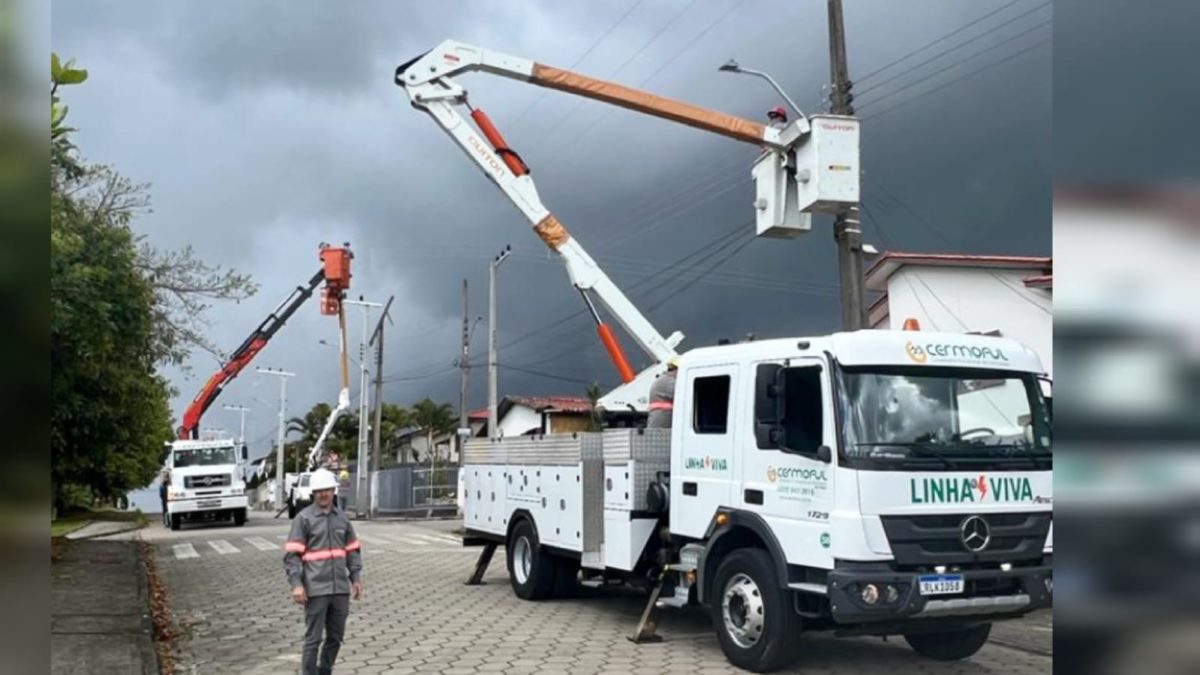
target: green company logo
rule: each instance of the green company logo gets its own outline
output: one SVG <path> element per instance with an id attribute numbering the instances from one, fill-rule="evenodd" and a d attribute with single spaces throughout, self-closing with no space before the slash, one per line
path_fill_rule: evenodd
<path id="1" fill-rule="evenodd" d="M 981 474 L 978 478 L 936 478 L 910 479 L 910 500 L 912 504 L 929 503 L 992 502 L 1033 502 L 1034 498 L 1030 481 L 1028 477 L 1015 477 L 987 478 Z"/>
<path id="2" fill-rule="evenodd" d="M 727 460 L 720 458 L 714 458 L 710 456 L 706 456 L 702 458 L 694 457 L 689 457 L 685 458 L 685 469 L 695 470 L 728 471 Z"/>
<path id="3" fill-rule="evenodd" d="M 826 549 L 830 548 L 831 542 L 831 538 L 828 532 L 821 533 L 819 540 L 821 547 Z"/>

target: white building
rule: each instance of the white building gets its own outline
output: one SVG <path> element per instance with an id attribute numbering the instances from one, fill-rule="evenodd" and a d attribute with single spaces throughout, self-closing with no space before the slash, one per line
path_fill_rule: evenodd
<path id="1" fill-rule="evenodd" d="M 529 434 L 568 433 L 587 430 L 592 404 L 587 398 L 567 396 L 524 396 L 510 395 L 502 398 L 498 405 L 498 430 L 501 437 L 517 437 Z M 470 413 L 471 427 L 476 437 L 488 437 L 487 426 L 488 410 L 482 409 Z"/>
<path id="2" fill-rule="evenodd" d="M 947 332 L 997 334 L 1019 341 L 1035 350 L 1049 375 L 1053 374 L 1053 354 L 1052 257 L 899 253 L 887 252 L 878 257 L 866 274 L 866 289 L 883 294 L 869 306 L 869 324 L 872 328 L 901 330 L 908 318 L 916 319 L 922 329 Z"/>

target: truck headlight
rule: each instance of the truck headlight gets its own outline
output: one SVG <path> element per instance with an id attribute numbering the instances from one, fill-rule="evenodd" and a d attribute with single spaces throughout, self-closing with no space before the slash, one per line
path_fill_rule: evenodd
<path id="1" fill-rule="evenodd" d="M 864 587 L 861 593 L 861 599 L 868 605 L 873 605 L 877 603 L 880 596 L 878 587 L 874 584 L 868 583 Z"/>

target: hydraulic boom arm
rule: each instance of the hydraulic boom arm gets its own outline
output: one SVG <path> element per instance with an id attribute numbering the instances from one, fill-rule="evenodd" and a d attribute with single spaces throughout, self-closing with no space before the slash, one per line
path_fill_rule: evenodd
<path id="1" fill-rule="evenodd" d="M 353 257 L 348 247 L 341 248 L 322 245 L 320 253 L 322 268 L 312 276 L 306 285 L 297 287 L 246 339 L 229 357 L 219 370 L 211 376 L 186 410 L 177 433 L 180 439 L 198 439 L 200 419 L 228 384 L 250 363 L 294 313 L 311 297 L 315 289 L 324 281 L 326 285 L 322 299 L 322 313 L 336 313 L 340 311 L 342 297 L 350 279 L 349 260 Z"/>
<path id="2" fill-rule="evenodd" d="M 564 261 L 573 285 L 580 290 L 597 325 L 597 330 L 625 385 L 601 401 L 608 407 L 646 409 L 645 394 L 650 383 L 684 337 L 678 331 L 665 339 L 614 283 L 541 201 L 527 165 L 509 146 L 487 116 L 467 103 L 467 93 L 451 76 L 474 71 L 482 71 L 594 99 L 781 152 L 785 152 L 811 130 L 804 116 L 782 130 L 744 119 L 524 59 L 449 40 L 395 70 L 395 83 L 405 89 L 414 107 L 427 112 L 502 191 L 531 224 L 542 241 Z M 658 365 L 635 377 L 616 340 L 588 298 L 591 292 Z M 478 131 L 458 112 L 457 105 L 466 105 Z"/>

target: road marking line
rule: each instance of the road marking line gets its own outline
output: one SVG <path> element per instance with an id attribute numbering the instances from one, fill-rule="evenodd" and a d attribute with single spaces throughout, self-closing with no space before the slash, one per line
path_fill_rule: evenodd
<path id="1" fill-rule="evenodd" d="M 185 543 L 183 544 L 177 544 L 173 545 L 173 549 L 176 559 L 198 558 L 200 556 L 191 543 Z"/>
<path id="2" fill-rule="evenodd" d="M 413 539 L 403 534 L 395 533 L 380 533 L 376 532 L 377 536 L 388 539 L 393 545 L 397 544 L 406 545 L 425 545 L 428 543 Z"/>
<path id="3" fill-rule="evenodd" d="M 386 546 L 393 545 L 392 542 L 386 540 L 375 536 L 358 533 L 358 538 L 362 541 L 373 546 Z"/>
<path id="4" fill-rule="evenodd" d="M 241 551 L 225 540 L 212 540 L 207 542 L 212 549 L 222 555 L 240 553 Z"/>
<path id="5" fill-rule="evenodd" d="M 242 539 L 256 548 L 261 551 L 278 551 L 280 547 L 260 537 L 250 537 Z"/>
<path id="6" fill-rule="evenodd" d="M 414 536 L 430 542 L 444 544 L 446 543 L 461 544 L 461 540 L 443 535 L 437 535 L 415 534 Z"/>

